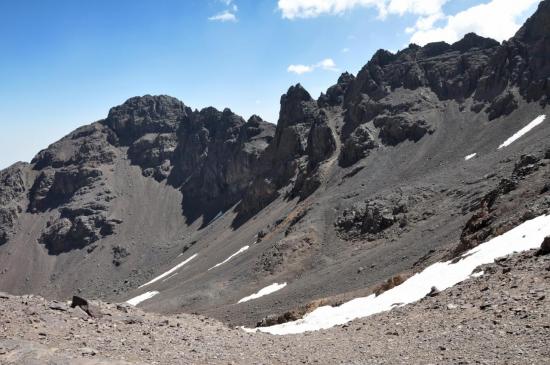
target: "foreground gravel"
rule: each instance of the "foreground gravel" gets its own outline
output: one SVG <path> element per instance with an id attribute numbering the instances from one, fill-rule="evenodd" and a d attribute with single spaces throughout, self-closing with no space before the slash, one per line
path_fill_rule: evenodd
<path id="1" fill-rule="evenodd" d="M 504 259 L 482 268 L 485 274 L 420 302 L 324 331 L 287 336 L 245 333 L 241 330 L 230 328 L 215 320 L 193 315 L 162 316 L 123 305 L 96 303 L 103 316 L 94 319 L 79 308 L 70 308 L 67 304 L 48 301 L 36 296 L 14 297 L 0 293 L 0 364 L 299 364 L 518 364 L 549 364 L 550 357 L 550 256 L 536 256 L 534 251 Z"/>

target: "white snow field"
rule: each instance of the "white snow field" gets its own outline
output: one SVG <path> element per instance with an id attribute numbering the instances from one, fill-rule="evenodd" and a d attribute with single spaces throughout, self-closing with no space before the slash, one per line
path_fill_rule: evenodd
<path id="1" fill-rule="evenodd" d="M 127 303 L 133 306 L 136 306 L 142 302 L 146 300 L 150 299 L 160 293 L 157 291 L 149 291 L 151 292 L 147 292 L 129 300 L 125 303 Z"/>
<path id="2" fill-rule="evenodd" d="M 250 332 L 259 331 L 278 335 L 295 334 L 324 329 L 344 324 L 354 319 L 388 311 L 397 306 L 401 306 L 420 300 L 428 294 L 433 286 L 442 291 L 470 277 L 482 275 L 478 273 L 472 274 L 473 270 L 481 265 L 491 263 L 496 259 L 516 252 L 520 252 L 540 247 L 545 237 L 550 235 L 550 215 L 543 215 L 522 224 L 502 235 L 494 238 L 463 254 L 460 261 L 452 264 L 452 261 L 435 263 L 398 286 L 381 294 L 377 298 L 374 294 L 367 297 L 357 298 L 345 303 L 338 307 L 325 306 L 320 307 L 299 320 L 278 325 L 245 330 Z"/>
<path id="3" fill-rule="evenodd" d="M 541 124 L 546 119 L 546 115 L 541 115 L 536 118 L 530 123 L 526 126 L 520 130 L 507 140 L 498 147 L 498 149 L 509 146 L 510 145 L 517 140 L 537 126 Z"/>
<path id="4" fill-rule="evenodd" d="M 466 162 L 467 161 L 477 156 L 477 153 L 472 153 L 474 154 L 467 155 L 465 158 Z"/>
<path id="5" fill-rule="evenodd" d="M 262 297 L 263 296 L 268 295 L 284 288 L 287 284 L 286 282 L 281 284 L 275 283 L 270 285 L 262 289 L 256 293 L 249 296 L 245 297 L 238 301 L 238 303 L 242 303 L 245 302 Z"/>
<path id="6" fill-rule="evenodd" d="M 194 255 L 177 265 L 175 267 L 160 275 L 148 282 L 140 286 L 139 288 L 142 288 L 153 283 L 166 277 L 173 273 L 188 263 L 192 260 L 197 257 L 198 254 L 194 254 Z"/>
<path id="7" fill-rule="evenodd" d="M 238 250 L 238 251 L 230 256 L 225 260 L 215 265 L 209 269 L 207 270 L 209 271 L 214 269 L 226 263 L 236 256 L 246 251 L 251 247 L 247 245 Z"/>

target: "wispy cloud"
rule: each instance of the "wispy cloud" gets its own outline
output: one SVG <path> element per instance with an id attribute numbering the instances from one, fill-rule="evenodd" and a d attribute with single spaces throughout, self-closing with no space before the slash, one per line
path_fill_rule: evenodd
<path id="1" fill-rule="evenodd" d="M 287 71 L 293 73 L 300 75 L 312 72 L 317 69 L 327 70 L 332 71 L 339 71 L 333 59 L 327 58 L 317 63 L 312 65 L 294 64 L 288 66 Z"/>
<path id="2" fill-rule="evenodd" d="M 539 2 L 539 0 L 524 0 L 520 1 L 498 0 L 494 0 L 471 7 L 454 15 L 446 16 L 441 13 L 441 16 L 435 20 L 435 15 L 431 17 L 420 18 L 417 22 L 414 27 L 407 28 L 405 31 L 411 34 L 411 42 L 421 45 L 436 41 L 444 41 L 452 43 L 462 38 L 466 33 L 474 32 L 479 35 L 492 38 L 498 41 L 506 40 L 513 36 L 521 26 L 519 18 L 533 6 Z M 440 20 L 444 23 L 440 26 L 436 26 L 436 22 Z"/>
<path id="3" fill-rule="evenodd" d="M 207 19 L 211 21 L 230 22 L 234 22 L 238 21 L 236 15 L 227 10 L 212 16 Z"/>
<path id="4" fill-rule="evenodd" d="M 453 15 L 445 14 L 443 6 L 451 0 L 278 0 L 278 8 L 283 18 L 292 20 L 302 18 L 313 18 L 323 15 L 339 15 L 357 8 L 372 8 L 377 10 L 379 19 L 383 19 L 390 15 L 400 15 L 410 14 L 418 16 L 415 24 L 406 28 L 405 33 L 410 34 L 410 42 L 422 45 L 436 41 L 445 41 L 451 43 L 460 39 L 467 33 L 472 32 L 501 41 L 510 38 L 520 27 L 520 17 L 541 0 L 523 0 L 519 1 L 501 0 L 483 0 L 481 4 L 470 7 Z"/>
<path id="5" fill-rule="evenodd" d="M 357 8 L 373 8 L 378 10 L 378 14 L 380 18 L 384 18 L 389 14 L 395 14 L 402 15 L 406 13 L 421 15 L 425 16 L 440 12 L 442 7 L 448 0 L 278 0 L 278 9 L 281 11 L 283 18 L 289 19 L 304 18 L 312 18 L 324 15 L 339 15 Z"/>
<path id="6" fill-rule="evenodd" d="M 223 11 L 218 13 L 208 18 L 208 20 L 212 21 L 227 22 L 237 22 L 238 20 L 236 14 L 238 11 L 238 7 L 233 0 L 218 0 L 228 8 Z"/>

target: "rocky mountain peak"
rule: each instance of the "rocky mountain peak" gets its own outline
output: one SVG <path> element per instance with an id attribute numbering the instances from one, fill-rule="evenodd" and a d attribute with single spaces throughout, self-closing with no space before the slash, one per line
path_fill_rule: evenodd
<path id="1" fill-rule="evenodd" d="M 303 103 L 312 102 L 313 100 L 311 96 L 301 84 L 297 84 L 291 87 L 290 87 L 286 94 L 282 95 L 280 103 L 281 105 L 279 119 L 279 124 L 286 126 L 294 125 L 304 120 Z"/>
<path id="2" fill-rule="evenodd" d="M 154 96 L 147 95 L 140 97 L 133 97 L 121 105 L 111 109 L 104 123 L 114 131 L 120 139 L 123 144 L 130 144 L 137 139 L 148 133 L 173 133 L 177 130 L 179 123 L 191 110 L 187 108 L 182 102 L 175 98 L 164 95 Z"/>
<path id="3" fill-rule="evenodd" d="M 474 33 L 468 33 L 460 40 L 451 45 L 451 49 L 459 51 L 462 53 L 469 51 L 473 49 L 481 49 L 479 50 L 487 49 L 498 46 L 500 43 L 490 38 L 483 37 L 478 35 Z"/>
<path id="4" fill-rule="evenodd" d="M 545 38 L 549 38 L 550 34 L 550 1 L 544 0 L 539 3 L 537 11 L 529 18 L 516 34 L 514 38 L 520 40 L 527 42 L 533 42 Z"/>
<path id="5" fill-rule="evenodd" d="M 343 72 L 338 79 L 337 83 L 329 88 L 326 93 L 322 93 L 317 103 L 321 106 L 333 106 L 342 105 L 344 100 L 345 93 L 347 92 L 348 88 L 353 82 L 355 80 L 355 76 L 347 72 Z"/>

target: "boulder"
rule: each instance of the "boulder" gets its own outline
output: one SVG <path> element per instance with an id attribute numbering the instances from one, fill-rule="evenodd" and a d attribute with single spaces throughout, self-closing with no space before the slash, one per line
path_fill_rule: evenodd
<path id="1" fill-rule="evenodd" d="M 369 152 L 379 146 L 375 139 L 372 131 L 365 125 L 360 125 L 343 144 L 339 158 L 339 162 L 342 167 L 348 167 L 354 164 L 368 155 Z"/>
<path id="2" fill-rule="evenodd" d="M 539 255 L 549 255 L 550 253 L 550 237 L 546 237 L 541 245 L 541 246 L 537 253 Z"/>

